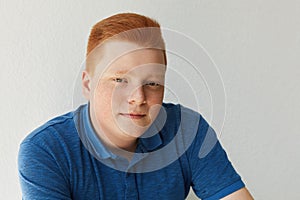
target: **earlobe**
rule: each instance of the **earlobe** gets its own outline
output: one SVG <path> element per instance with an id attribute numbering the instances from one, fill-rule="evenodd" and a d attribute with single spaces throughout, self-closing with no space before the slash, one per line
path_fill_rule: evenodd
<path id="1" fill-rule="evenodd" d="M 84 70 L 82 73 L 82 92 L 84 97 L 85 97 L 88 101 L 90 97 L 91 87 L 91 78 L 88 72 Z"/>

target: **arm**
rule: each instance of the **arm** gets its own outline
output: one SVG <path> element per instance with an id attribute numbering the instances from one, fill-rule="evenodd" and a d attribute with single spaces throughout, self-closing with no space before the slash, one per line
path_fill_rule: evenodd
<path id="1" fill-rule="evenodd" d="M 192 175 L 192 182 L 191 184 L 196 195 L 202 199 L 209 200 L 221 199 L 223 198 L 226 200 L 233 200 L 239 199 L 248 200 L 253 199 L 249 193 L 246 189 L 244 184 L 239 175 L 235 170 L 232 165 L 227 156 L 225 151 L 222 147 L 214 131 L 202 117 L 199 124 L 198 132 L 196 137 L 188 153 L 190 166 Z"/>
<path id="2" fill-rule="evenodd" d="M 237 200 L 235 199 L 242 200 L 253 200 L 253 198 L 247 189 L 245 187 L 241 189 L 221 199 L 224 200 Z"/>
<path id="3" fill-rule="evenodd" d="M 20 147 L 18 161 L 19 177 L 22 191 L 22 195 L 24 200 L 40 200 L 44 199 L 55 200 L 59 199 L 64 200 L 71 200 L 69 186 L 66 175 L 62 172 L 55 159 L 51 153 L 43 148 L 29 141 L 22 143 Z"/>

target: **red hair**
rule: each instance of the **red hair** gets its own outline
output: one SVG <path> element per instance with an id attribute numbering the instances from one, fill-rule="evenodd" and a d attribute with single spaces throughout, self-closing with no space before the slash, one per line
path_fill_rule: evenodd
<path id="1" fill-rule="evenodd" d="M 165 44 L 161 32 L 159 23 L 152 19 L 148 17 L 141 15 L 133 13 L 120 13 L 122 14 L 117 14 L 104 19 L 95 24 L 92 28 L 88 39 L 88 43 L 87 48 L 86 57 L 88 57 L 94 49 L 102 44 L 106 40 L 111 39 L 115 39 L 124 40 L 135 43 L 141 46 L 155 49 L 162 50 L 164 55 L 166 65 L 166 59 Z M 88 71 L 92 73 L 94 71 L 92 66 L 88 65 L 86 67 Z"/>

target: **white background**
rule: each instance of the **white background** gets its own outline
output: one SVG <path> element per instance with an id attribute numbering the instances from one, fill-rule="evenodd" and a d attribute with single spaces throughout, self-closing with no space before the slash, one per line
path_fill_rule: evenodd
<path id="1" fill-rule="evenodd" d="M 235 167 L 242 177 L 255 199 L 300 199 L 299 187 L 300 183 L 300 134 L 300 126 L 298 114 L 300 110 L 300 60 L 300 0 L 255 0 L 251 1 L 235 0 L 192 0 L 188 1 L 170 0 L 128 0 L 124 1 L 108 0 L 73 1 L 47 0 L 43 1 L 35 0 L 22 1 L 14 0 L 8 1 L 0 0 L 0 59 L 1 63 L 0 84 L 1 88 L 0 121 L 1 125 L 0 154 L 0 199 L 22 199 L 17 174 L 17 157 L 19 144 L 27 134 L 45 121 L 72 109 L 73 86 L 84 58 L 87 39 L 91 26 L 101 19 L 119 12 L 137 12 L 157 19 L 163 27 L 179 31 L 194 39 L 206 49 L 218 67 L 224 82 L 227 98 L 227 107 L 225 123 L 221 138 L 222 143 Z"/>

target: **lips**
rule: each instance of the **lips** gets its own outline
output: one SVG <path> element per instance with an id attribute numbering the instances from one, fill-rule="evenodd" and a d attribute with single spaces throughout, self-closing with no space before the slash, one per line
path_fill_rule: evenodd
<path id="1" fill-rule="evenodd" d="M 146 114 L 138 113 L 120 113 L 120 115 L 128 118 L 135 119 L 140 119 L 146 116 Z"/>

